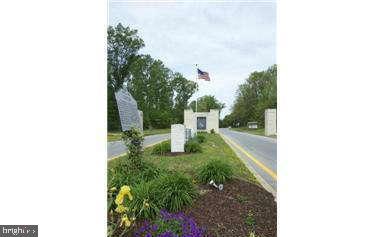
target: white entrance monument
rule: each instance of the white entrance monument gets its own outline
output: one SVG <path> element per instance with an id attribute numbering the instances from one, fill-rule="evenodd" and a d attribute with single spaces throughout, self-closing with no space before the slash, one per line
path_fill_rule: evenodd
<path id="1" fill-rule="evenodd" d="M 277 133 L 277 123 L 276 125 L 277 119 L 277 114 L 276 109 L 266 109 L 265 112 L 265 135 L 267 136 L 276 135 Z"/>
<path id="2" fill-rule="evenodd" d="M 210 112 L 195 112 L 194 113 L 192 109 L 186 109 L 188 110 L 184 110 L 184 123 L 185 127 L 191 129 L 194 134 L 197 131 L 202 131 L 209 132 L 213 129 L 217 134 L 219 131 L 219 110 L 215 109 L 211 109 Z"/>
<path id="3" fill-rule="evenodd" d="M 171 152 L 184 152 L 184 145 L 186 141 L 185 128 L 185 127 L 183 124 L 172 124 L 171 127 Z"/>

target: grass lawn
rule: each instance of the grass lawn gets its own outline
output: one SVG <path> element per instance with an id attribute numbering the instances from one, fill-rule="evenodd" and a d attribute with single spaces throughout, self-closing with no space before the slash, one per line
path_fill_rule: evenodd
<path id="1" fill-rule="evenodd" d="M 178 171 L 186 174 L 194 178 L 197 173 L 198 168 L 215 158 L 224 160 L 226 163 L 230 164 L 233 169 L 235 178 L 246 180 L 254 183 L 258 183 L 256 179 L 252 174 L 232 150 L 218 134 L 207 134 L 204 135 L 208 138 L 202 145 L 203 153 L 198 153 L 175 156 L 160 156 L 151 154 L 153 147 L 146 148 L 144 152 L 144 160 L 155 164 L 157 167 L 173 171 Z M 111 167 L 118 163 L 118 158 L 108 162 L 108 167 Z"/>
<path id="2" fill-rule="evenodd" d="M 171 133 L 170 132 L 170 128 L 167 128 L 163 129 L 150 129 L 144 130 L 144 136 L 159 134 Z M 116 141 L 121 140 L 121 132 L 108 132 L 108 136 L 107 138 L 108 142 L 112 141 Z"/>
<path id="3" fill-rule="evenodd" d="M 251 129 L 247 127 L 239 127 L 237 128 L 230 128 L 233 130 L 241 132 L 245 132 L 251 134 L 263 136 L 265 136 L 265 132 L 264 128 L 252 129 Z M 277 136 L 275 135 L 271 135 L 273 136 L 267 136 L 269 137 L 276 138 Z"/>

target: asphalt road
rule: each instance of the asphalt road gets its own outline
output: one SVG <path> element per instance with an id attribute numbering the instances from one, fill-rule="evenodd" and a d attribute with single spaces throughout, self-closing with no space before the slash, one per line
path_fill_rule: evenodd
<path id="1" fill-rule="evenodd" d="M 260 180 L 261 177 L 262 185 L 268 190 L 275 194 L 276 194 L 277 186 L 277 141 L 276 139 L 262 136 L 254 135 L 242 132 L 235 131 L 225 128 L 219 130 L 225 139 L 229 140 L 229 145 L 234 149 L 236 153 L 251 170 Z"/>
<path id="2" fill-rule="evenodd" d="M 121 141 L 116 141 L 112 142 L 108 142 L 107 152 L 108 154 L 108 159 L 110 159 L 117 156 L 122 154 L 126 152 L 126 148 L 123 142 Z M 164 140 L 170 139 L 170 134 L 159 134 L 155 135 L 145 136 L 144 141 L 144 147 L 147 147 L 153 144 L 160 142 Z"/>

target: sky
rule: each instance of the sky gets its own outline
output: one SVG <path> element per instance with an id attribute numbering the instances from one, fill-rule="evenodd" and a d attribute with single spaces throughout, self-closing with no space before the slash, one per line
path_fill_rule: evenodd
<path id="1" fill-rule="evenodd" d="M 225 103 L 226 107 L 221 113 L 222 118 L 229 113 L 234 102 L 237 89 L 253 71 L 261 71 L 276 63 L 276 2 L 272 1 L 212 2 L 191 1 L 171 2 L 109 0 L 109 25 L 116 25 L 120 23 L 131 28 L 138 30 L 138 35 L 145 41 L 145 47 L 139 51 L 143 54 L 149 54 L 154 58 L 163 61 L 165 66 L 176 72 L 182 73 L 187 79 L 196 81 L 196 63 L 200 69 L 209 73 L 211 81 L 198 80 L 199 90 L 190 100 L 206 95 L 213 95 L 221 102 Z"/>

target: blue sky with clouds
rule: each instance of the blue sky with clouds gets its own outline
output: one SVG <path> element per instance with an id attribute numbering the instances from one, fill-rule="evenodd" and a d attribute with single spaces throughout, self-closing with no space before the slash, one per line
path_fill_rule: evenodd
<path id="1" fill-rule="evenodd" d="M 210 72 L 211 82 L 199 81 L 199 91 L 191 99 L 205 95 L 215 95 L 218 99 L 226 104 L 226 108 L 222 112 L 222 117 L 230 112 L 236 93 L 239 84 L 243 83 L 250 73 L 256 70 L 263 70 L 276 63 L 276 3 L 272 1 L 246 2 L 194 2 L 186 1 L 179 3 L 157 3 L 153 1 L 134 2 L 110 0 L 109 5 L 109 25 L 115 25 L 120 22 L 138 30 L 139 35 L 144 41 L 146 45 L 140 52 L 144 54 L 149 54 L 154 58 L 162 60 L 166 66 L 175 71 L 182 73 L 187 79 L 196 80 L 195 64 L 199 64 L 199 69 Z"/>

